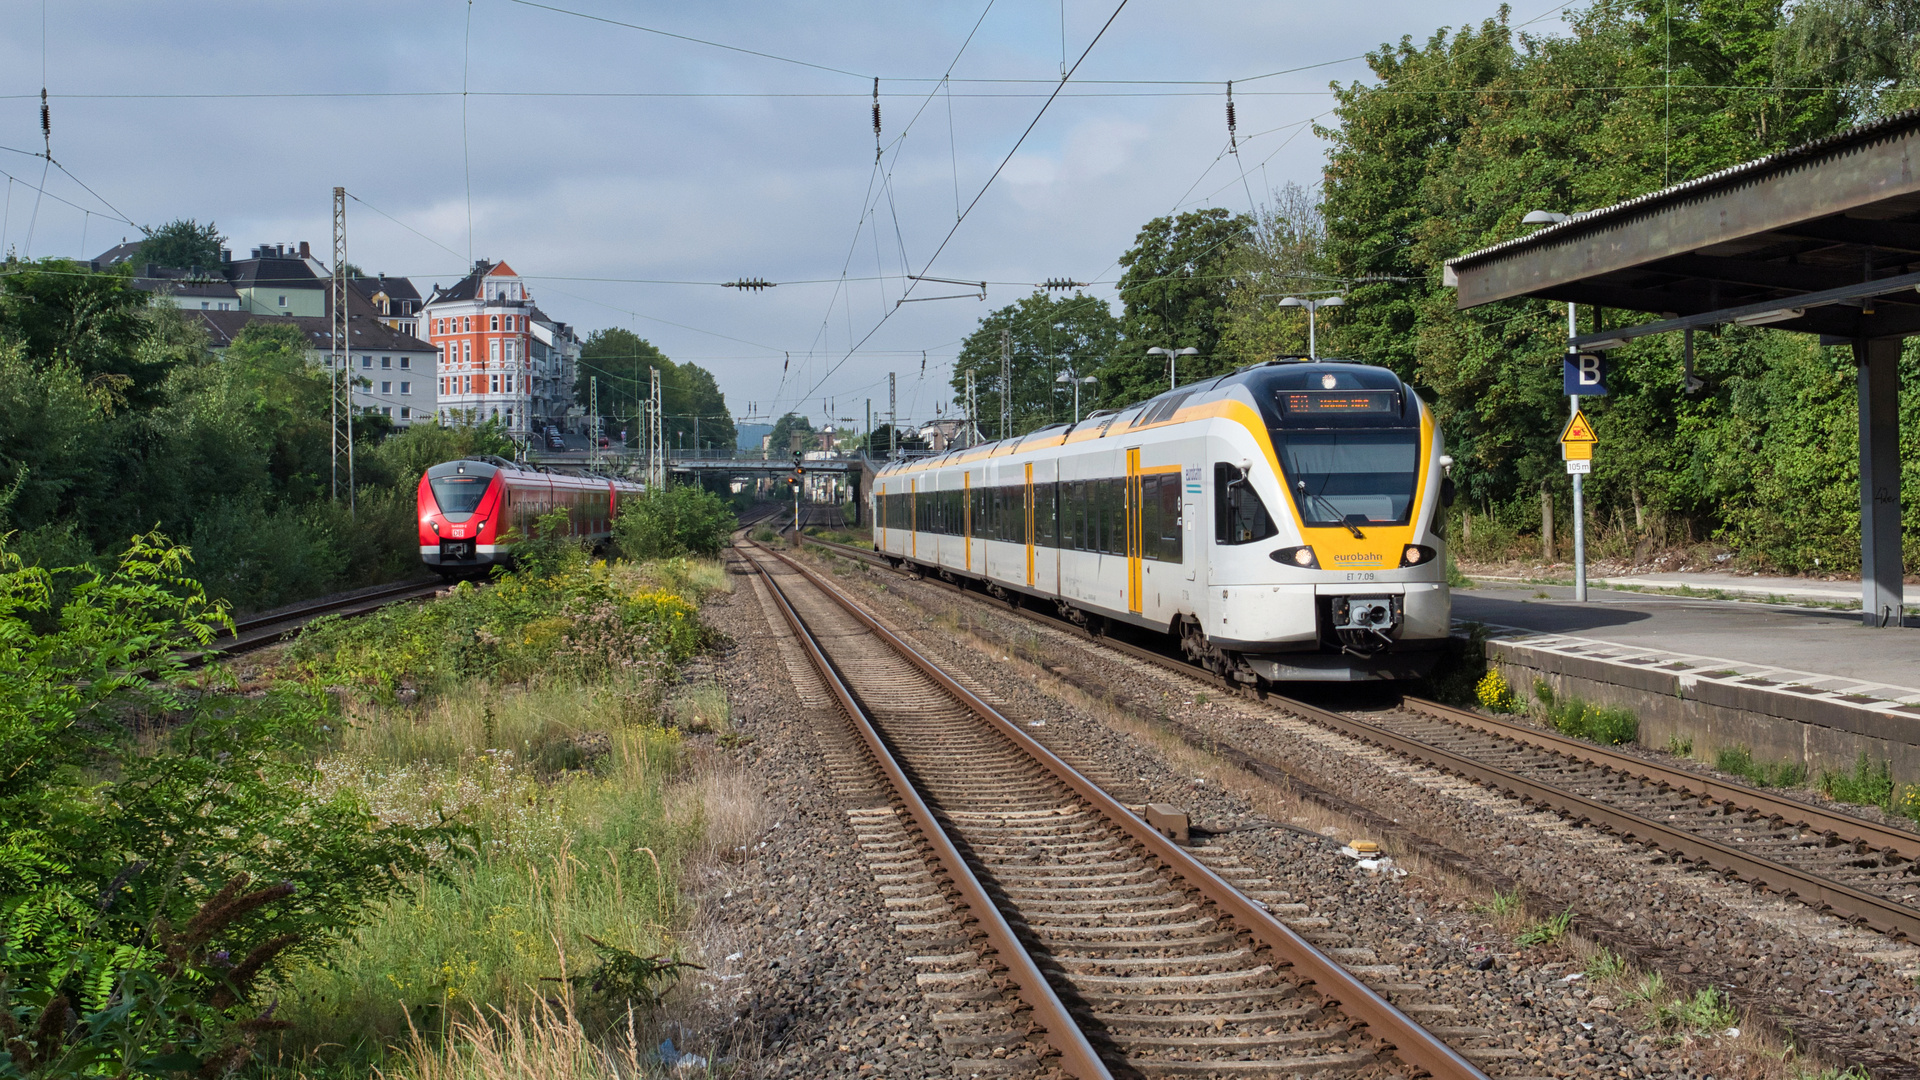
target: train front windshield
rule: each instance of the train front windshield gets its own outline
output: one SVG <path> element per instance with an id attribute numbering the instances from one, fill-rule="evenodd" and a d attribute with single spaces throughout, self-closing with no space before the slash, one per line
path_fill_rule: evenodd
<path id="1" fill-rule="evenodd" d="M 435 499 L 443 515 L 450 517 L 470 515 L 477 509 L 484 496 L 491 476 L 471 475 L 464 474 L 431 478 L 429 482 Z"/>
<path id="2" fill-rule="evenodd" d="M 1419 461 L 1418 429 L 1392 429 L 1276 432 L 1276 450 L 1302 519 L 1308 526 L 1336 526 L 1350 523 L 1405 524 L 1413 501 Z"/>

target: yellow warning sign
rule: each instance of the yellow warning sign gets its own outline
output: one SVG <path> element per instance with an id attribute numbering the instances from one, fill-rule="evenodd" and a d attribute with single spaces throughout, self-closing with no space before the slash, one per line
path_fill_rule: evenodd
<path id="1" fill-rule="evenodd" d="M 1593 450 L 1598 441 L 1592 426 L 1582 411 L 1576 410 L 1560 437 L 1564 460 L 1590 460 L 1593 455 Z"/>

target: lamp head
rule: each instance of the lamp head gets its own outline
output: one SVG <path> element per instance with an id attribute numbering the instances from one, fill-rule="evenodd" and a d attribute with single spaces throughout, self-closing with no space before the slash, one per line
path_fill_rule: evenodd
<path id="1" fill-rule="evenodd" d="M 1150 355 L 1169 356 L 1174 355 L 1170 350 L 1160 347 L 1151 347 L 1145 351 Z"/>
<path id="2" fill-rule="evenodd" d="M 1061 371 L 1056 377 L 1055 382 L 1061 384 L 1067 384 L 1074 381 L 1073 374 L 1069 371 Z"/>
<path id="3" fill-rule="evenodd" d="M 1097 382 L 1097 377 L 1089 375 L 1081 378 L 1078 381 L 1083 384 L 1091 385 Z"/>
<path id="4" fill-rule="evenodd" d="M 1344 299 L 1340 296 L 1336 295 L 1325 298 L 1319 301 L 1318 306 L 1323 307 L 1335 307 L 1344 306 Z"/>
<path id="5" fill-rule="evenodd" d="M 1282 299 L 1278 302 L 1278 306 L 1283 307 L 1302 307 L 1306 304 L 1298 297 L 1289 296 Z"/>
<path id="6" fill-rule="evenodd" d="M 1199 355 L 1199 350 L 1194 347 L 1185 347 L 1180 349 L 1172 355 L 1179 356 L 1188 356 Z"/>
<path id="7" fill-rule="evenodd" d="M 1571 215 L 1541 210 L 1535 210 L 1527 213 L 1522 220 L 1522 224 L 1557 224 L 1562 223 L 1570 219 Z"/>

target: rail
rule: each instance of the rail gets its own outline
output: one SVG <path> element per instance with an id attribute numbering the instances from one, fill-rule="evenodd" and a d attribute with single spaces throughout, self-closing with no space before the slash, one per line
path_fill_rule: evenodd
<path id="1" fill-rule="evenodd" d="M 858 603 L 822 577 L 782 554 L 755 544 L 756 549 L 788 566 L 935 685 L 1019 749 L 1246 930 L 1331 1003 L 1391 1045 L 1404 1063 L 1441 1080 L 1485 1080 L 1479 1069 L 1273 915 L 1091 781 L 871 617 Z M 1021 989 L 1022 996 L 1044 1021 L 1050 1043 L 1060 1049 L 1069 1070 L 1082 1077 L 1110 1076 L 1088 1042 L 1011 930 L 886 747 L 886 742 L 788 601 L 775 578 L 755 561 L 795 633 L 880 762 L 918 823 L 930 838 Z"/>
<path id="2" fill-rule="evenodd" d="M 1920 943 L 1920 908 L 1708 836 L 1678 817 L 1671 822 L 1610 804 L 1560 783 L 1551 783 L 1386 726 L 1270 693 L 1267 704 L 1402 756 L 1652 846 L 1889 933 Z M 1511 744 L 1533 747 L 1582 768 L 1671 791 L 1720 808 L 1719 821 L 1741 814 L 1821 835 L 1828 848 L 1862 859 L 1882 851 L 1903 862 L 1920 861 L 1920 835 L 1745 786 L 1666 766 L 1558 734 L 1409 696 L 1403 707 L 1453 726 L 1479 732 Z M 1065 620 L 1016 606 L 1012 613 L 1181 674 L 1226 684 L 1186 661 L 1124 641 L 1095 635 Z M 865 549 L 804 536 L 804 542 L 882 565 L 892 565 L 883 555 Z M 969 590 L 929 579 L 934 584 L 974 596 Z"/>

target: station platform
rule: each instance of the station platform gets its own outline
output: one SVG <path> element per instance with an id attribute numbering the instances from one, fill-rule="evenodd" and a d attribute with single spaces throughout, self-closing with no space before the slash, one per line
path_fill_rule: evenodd
<path id="1" fill-rule="evenodd" d="M 1759 759 L 1806 764 L 1812 771 L 1852 769 L 1863 753 L 1871 762 L 1887 761 L 1902 782 L 1920 782 L 1920 628 L 1866 628 L 1858 611 L 1624 591 L 1591 586 L 1586 604 L 1572 602 L 1572 587 L 1485 581 L 1453 593 L 1456 631 L 1483 626 L 1489 660 L 1523 694 L 1543 679 L 1558 692 L 1631 709 L 1641 718 L 1641 745 L 1691 745 L 1694 756 L 1710 760 L 1715 750 L 1738 743 Z"/>

